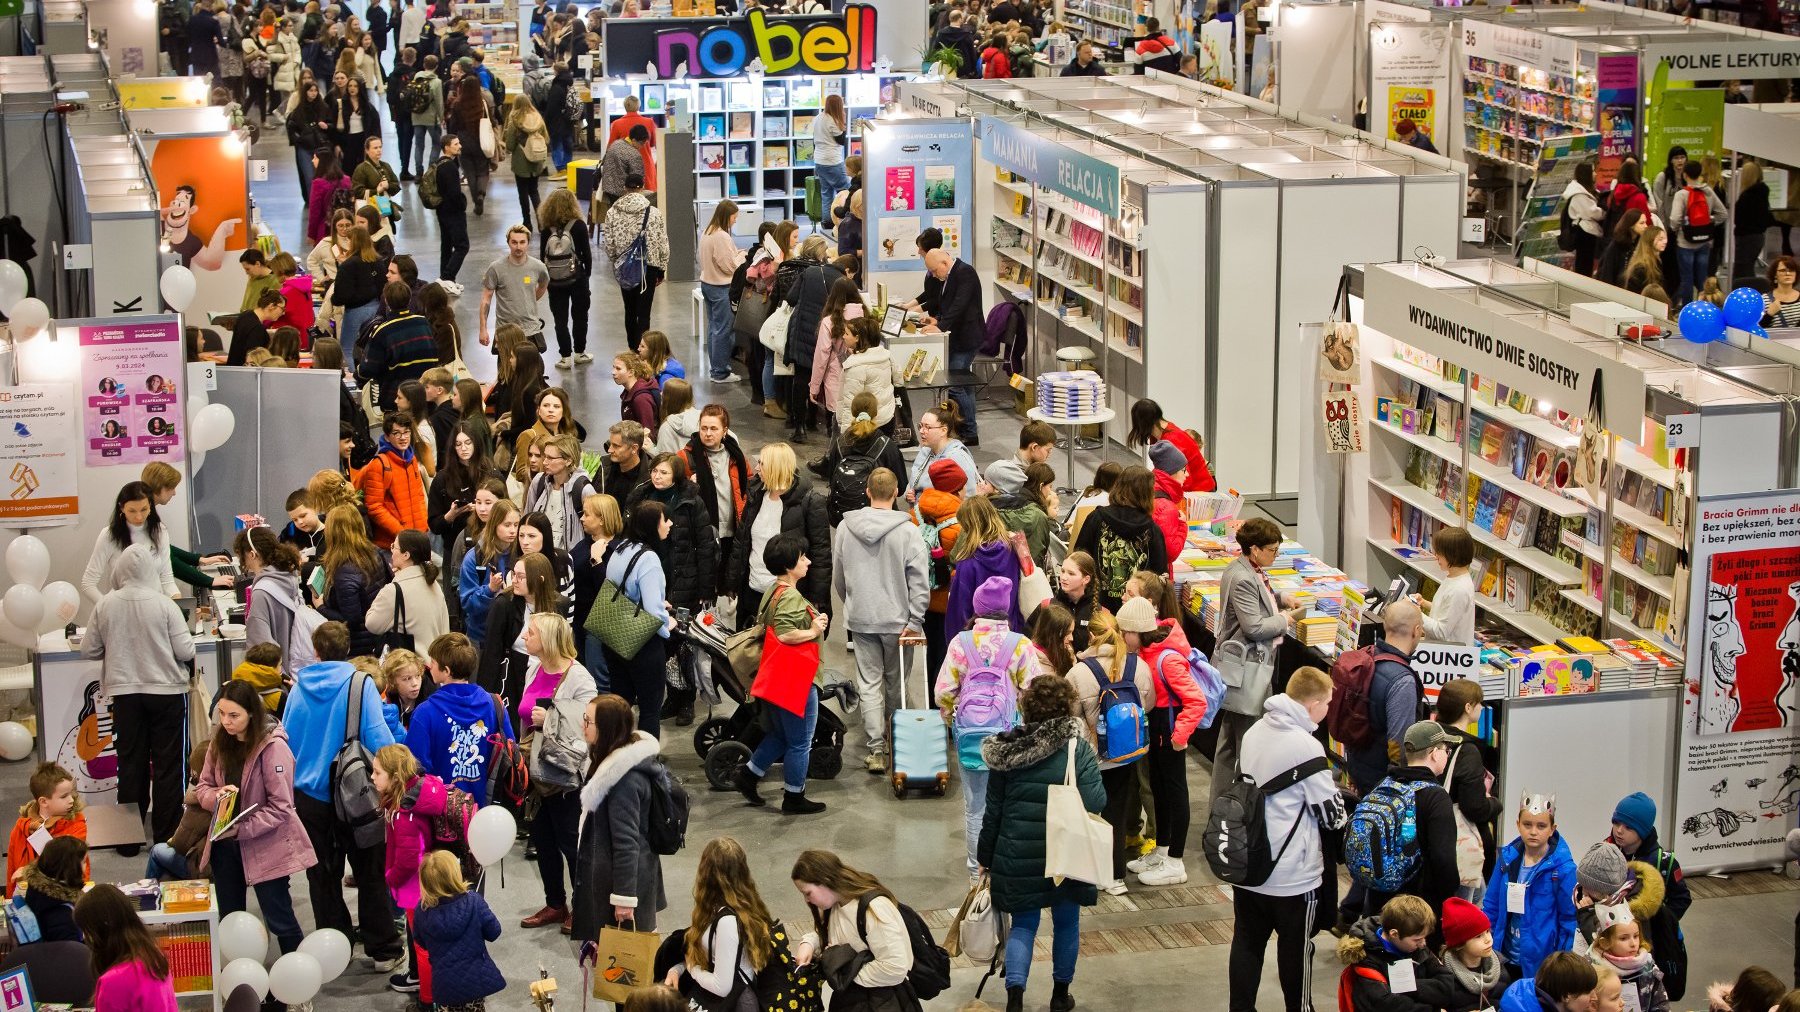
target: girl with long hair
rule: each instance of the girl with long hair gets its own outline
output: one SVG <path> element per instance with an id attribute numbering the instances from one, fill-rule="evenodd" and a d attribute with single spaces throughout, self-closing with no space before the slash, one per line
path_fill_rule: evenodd
<path id="1" fill-rule="evenodd" d="M 470 509 L 456 526 L 445 550 L 443 591 L 452 631 L 465 631 L 460 582 L 464 565 L 478 543 L 495 505 L 506 498 L 507 491 L 504 479 L 492 474 L 477 483 L 471 498 Z"/>
<path id="2" fill-rule="evenodd" d="M 865 391 L 856 395 L 853 402 L 844 406 L 849 408 L 849 422 L 841 427 L 823 461 L 822 474 L 834 475 L 844 459 L 854 457 L 870 460 L 869 472 L 883 466 L 898 475 L 905 469 L 905 461 L 896 441 L 881 429 L 875 415 L 878 410 L 876 394 Z M 869 505 L 860 483 L 854 497 L 839 494 L 832 488 L 829 503 L 830 520 L 834 527 L 841 522 L 845 513 Z"/>
<path id="3" fill-rule="evenodd" d="M 314 152 L 330 145 L 331 109 L 310 69 L 301 68 L 299 81 L 284 110 L 287 117 L 285 125 L 287 137 L 294 151 L 303 205 L 308 209 L 310 224 L 311 192 L 315 171 Z M 308 239 L 317 241 L 309 226 Z"/>
<path id="4" fill-rule="evenodd" d="M 210 869 L 222 916 L 246 909 L 247 889 L 253 886 L 262 916 L 284 953 L 296 951 L 303 937 L 289 894 L 289 877 L 314 865 L 317 859 L 294 805 L 293 772 L 295 761 L 284 729 L 269 713 L 257 689 L 248 682 L 234 679 L 223 684 L 213 707 L 218 730 L 208 747 L 194 795 L 200 807 L 214 814 L 227 805 L 242 816 L 226 836 L 203 843 L 201 866 Z"/>
<path id="5" fill-rule="evenodd" d="M 523 557 L 542 553 L 551 564 L 554 577 L 554 587 L 559 603 L 558 611 L 573 622 L 573 577 L 569 553 L 554 544 L 555 526 L 547 514 L 539 508 L 522 515 L 518 535 L 519 555 Z"/>
<path id="6" fill-rule="evenodd" d="M 599 694 L 589 702 L 582 732 L 589 747 L 589 763 L 580 794 L 582 813 L 577 851 L 577 880 L 570 936 L 581 945 L 581 961 L 592 962 L 600 928 L 630 922 L 639 931 L 655 931 L 657 913 L 667 906 L 660 858 L 647 840 L 653 777 L 664 777 L 658 758 L 661 745 L 651 730 L 634 729 L 631 704 L 617 694 Z"/>
<path id="7" fill-rule="evenodd" d="M 894 428 L 893 421 L 898 405 L 895 390 L 905 384 L 894 366 L 890 352 L 881 339 L 878 322 L 856 310 L 839 333 L 843 355 L 837 378 L 836 407 L 836 422 L 839 432 L 850 426 L 858 412 L 854 402 L 865 392 L 873 398 L 874 407 L 870 413 L 874 423 L 891 435 Z M 897 476 L 906 473 L 903 469 L 896 471 Z"/>
<path id="8" fill-rule="evenodd" d="M 493 505 L 477 544 L 463 559 L 458 578 L 458 592 L 462 608 L 464 630 L 477 647 L 481 647 L 488 624 L 488 613 L 495 597 L 505 587 L 515 559 L 519 514 L 517 506 L 509 499 L 500 498 Z"/>
<path id="9" fill-rule="evenodd" d="M 420 869 L 434 842 L 432 819 L 446 812 L 449 794 L 441 778 L 423 772 L 417 757 L 402 744 L 390 744 L 378 750 L 370 773 L 387 825 L 384 882 L 405 921 L 409 942 L 410 968 L 389 978 L 392 989 L 403 992 L 419 991 L 422 1001 L 435 1000 L 429 968 L 422 959 L 415 936 L 414 913 L 420 902 Z"/>
<path id="10" fill-rule="evenodd" d="M 343 171 L 339 154 L 335 148 L 326 145 L 312 152 L 313 173 L 308 202 L 307 241 L 315 243 L 326 237 L 328 217 L 334 209 L 334 190 L 350 191 L 352 186 L 350 176 Z"/>
<path id="11" fill-rule="evenodd" d="M 342 621 L 350 630 L 351 656 L 379 653 L 380 637 L 369 631 L 366 624 L 367 614 L 378 592 L 392 578 L 388 565 L 367 534 L 362 514 L 352 506 L 336 506 L 326 513 L 324 565 L 326 582 L 325 591 L 313 593 L 313 604 L 327 620 Z"/>
<path id="12" fill-rule="evenodd" d="M 811 848 L 799 854 L 789 876 L 808 906 L 815 929 L 804 936 L 796 949 L 795 960 L 802 964 L 810 963 L 816 954 L 833 945 L 847 945 L 856 953 L 868 952 L 871 957 L 845 989 L 834 988 L 830 1008 L 836 1012 L 867 1008 L 880 1008 L 906 1012 L 924 1008 L 905 982 L 913 963 L 911 942 L 895 896 L 873 875 L 844 864 L 835 853 Z"/>
<path id="13" fill-rule="evenodd" d="M 856 345 L 850 331 L 849 321 L 864 317 L 864 307 L 860 290 L 848 277 L 841 277 L 833 282 L 827 293 L 820 319 L 811 367 L 809 391 L 813 402 L 826 410 L 835 434 L 839 412 L 839 400 L 843 382 L 845 360 Z"/>
<path id="14" fill-rule="evenodd" d="M 510 153 L 510 167 L 515 179 L 523 225 L 532 227 L 540 206 L 539 176 L 550 166 L 548 130 L 545 119 L 522 89 L 511 101 L 501 133 L 501 143 Z"/>
<path id="15" fill-rule="evenodd" d="M 759 228 L 756 243 L 751 246 L 745 276 L 745 289 L 740 300 L 753 298 L 764 302 L 772 312 L 775 278 L 780 264 L 790 257 L 798 227 L 791 221 L 765 222 Z M 783 419 L 787 417 L 773 372 L 774 360 L 759 341 L 752 340 L 746 362 L 751 390 L 752 403 L 762 405 L 764 417 Z M 770 252 L 769 242 L 773 243 L 775 250 Z"/>
<path id="16" fill-rule="evenodd" d="M 425 532 L 410 529 L 399 532 L 391 554 L 394 578 L 378 591 L 365 617 L 365 624 L 370 633 L 380 637 L 390 633 L 409 638 L 414 647 L 424 649 L 439 636 L 451 631 L 444 597 L 439 587 L 440 569 L 432 559 L 431 537 Z"/>
<path id="17" fill-rule="evenodd" d="M 706 305 L 706 348 L 711 370 L 709 378 L 715 383 L 737 382 L 737 378 L 730 370 L 735 341 L 732 332 L 733 314 L 731 284 L 738 266 L 744 262 L 745 254 L 738 249 L 733 232 L 740 211 L 732 200 L 722 200 L 717 204 L 700 240 L 701 287 Z"/>
<path id="18" fill-rule="evenodd" d="M 288 638 L 301 601 L 299 582 L 300 554 L 294 546 L 281 542 L 275 532 L 265 525 L 239 531 L 233 546 L 240 567 L 252 577 L 246 614 L 245 649 L 269 642 L 282 650 L 281 670 L 285 676 L 292 677 L 295 670 L 291 651 L 287 648 Z"/>
<path id="19" fill-rule="evenodd" d="M 1155 703 L 1155 689 L 1150 668 L 1127 647 L 1112 613 L 1103 609 L 1094 613 L 1087 627 L 1088 646 L 1064 673 L 1076 696 L 1076 715 L 1081 718 L 1089 744 L 1098 743 L 1099 725 L 1104 716 L 1098 701 L 1103 685 L 1130 680 L 1137 689 L 1142 706 Z M 1128 890 L 1125 884 L 1129 820 L 1139 810 L 1144 795 L 1139 786 L 1141 762 L 1110 763 L 1100 762 L 1100 775 L 1108 799 L 1102 815 L 1112 828 L 1112 883 L 1105 888 L 1109 894 L 1120 895 Z"/>
<path id="20" fill-rule="evenodd" d="M 1663 287 L 1663 255 L 1668 246 L 1668 235 L 1661 227 L 1649 226 L 1639 235 L 1637 243 L 1625 268 L 1623 278 L 1624 288 L 1634 293 L 1641 293 L 1648 287 Z"/>
<path id="21" fill-rule="evenodd" d="M 428 502 L 431 533 L 437 536 L 446 550 L 473 508 L 474 492 L 484 480 L 500 476 L 483 444 L 480 424 L 471 418 L 463 418 L 455 426 L 451 440 L 429 489 Z M 460 560 L 445 554 L 446 567 L 459 566 Z"/>
<path id="22" fill-rule="evenodd" d="M 1589 160 L 1576 164 L 1573 176 L 1560 197 L 1566 204 L 1569 219 L 1575 230 L 1575 271 L 1585 276 L 1591 276 L 1595 266 L 1599 244 L 1604 240 L 1602 224 L 1607 212 L 1599 205 L 1599 197 L 1595 184 L 1595 172 L 1593 162 Z"/>
<path id="23" fill-rule="evenodd" d="M 667 333 L 657 330 L 648 330 L 641 339 L 638 353 L 645 361 L 660 390 L 670 379 L 685 378 L 685 367 L 673 354 Z"/>
<path id="24" fill-rule="evenodd" d="M 973 496 L 964 500 L 956 515 L 960 532 L 951 555 L 952 569 L 945 625 L 946 632 L 952 636 L 969 628 L 975 613 L 973 609 L 973 593 L 990 577 L 1004 577 L 1016 588 L 1021 580 L 1020 561 L 1008 536 L 1009 530 L 989 497 Z M 1013 631 L 1024 632 L 1026 627 L 1015 596 L 1005 617 Z"/>
<path id="25" fill-rule="evenodd" d="M 708 1006 L 735 1012 L 752 1012 L 759 1007 L 755 989 L 748 985 L 775 954 L 776 934 L 781 930 L 764 903 L 753 877 L 743 845 L 728 835 L 709 840 L 701 855 L 694 884 L 694 911 L 684 935 L 684 959 L 669 970 L 664 982 L 669 986 L 697 989 L 713 999 L 738 998 L 737 1002 L 706 1002 Z"/>
<path id="26" fill-rule="evenodd" d="M 422 471 L 428 478 L 435 475 L 438 461 L 447 450 L 440 452 L 435 441 L 435 433 L 429 422 L 433 408 L 426 395 L 423 384 L 417 379 L 408 379 L 398 383 L 395 392 L 395 410 L 405 415 L 412 434 L 411 445 Z"/>
<path id="27" fill-rule="evenodd" d="M 1030 620 L 1032 642 L 1037 654 L 1040 669 L 1046 672 L 1066 673 L 1074 666 L 1076 655 L 1073 644 L 1074 619 L 1067 608 L 1053 602 L 1046 602 L 1039 607 Z"/>
<path id="28" fill-rule="evenodd" d="M 74 919 L 89 947 L 91 968 L 96 978 L 94 1005 L 96 1012 L 178 1012 L 169 960 L 140 918 L 136 904 L 116 886 L 104 883 L 94 886 L 75 903 Z"/>
<path id="29" fill-rule="evenodd" d="M 97 604 L 103 595 L 117 587 L 113 574 L 114 563 L 126 548 L 134 544 L 143 544 L 151 548 L 159 560 L 158 573 L 163 590 L 173 598 L 179 591 L 173 575 L 168 536 L 156 507 L 154 492 L 142 480 L 123 484 L 117 494 L 110 519 L 97 538 L 81 580 L 82 594 L 92 604 Z"/>
<path id="30" fill-rule="evenodd" d="M 473 213 L 478 216 L 483 215 L 492 161 L 480 148 L 480 122 L 493 117 L 493 106 L 478 77 L 469 73 L 456 86 L 454 95 L 448 106 L 446 129 L 462 140 L 461 166 L 469 187 Z"/>
<path id="31" fill-rule="evenodd" d="M 1094 591 L 1096 567 L 1093 557 L 1085 552 L 1075 551 L 1066 556 L 1058 569 L 1056 583 L 1052 593 L 1052 599 L 1070 612 L 1074 623 L 1073 647 L 1077 654 L 1087 651 L 1089 643 L 1089 626 L 1096 613 Z"/>
<path id="32" fill-rule="evenodd" d="M 498 596 L 489 612 L 486 632 L 482 641 L 477 682 L 485 689 L 508 701 L 508 716 L 518 727 L 518 706 L 524 686 L 528 660 L 523 650 L 525 629 L 535 614 L 561 614 L 563 601 L 557 592 L 555 571 L 547 556 L 535 552 L 523 555 L 513 564 L 506 590 Z"/>
<path id="33" fill-rule="evenodd" d="M 1156 572 L 1168 572 L 1169 566 L 1166 540 L 1152 519 L 1154 481 L 1150 470 L 1138 465 L 1130 465 L 1124 469 L 1110 494 L 1110 504 L 1095 509 L 1083 523 L 1072 547 L 1085 552 L 1097 561 L 1099 582 L 1096 591 L 1099 604 L 1115 612 L 1124 596 L 1124 585 L 1137 570 L 1146 569 Z"/>
<path id="34" fill-rule="evenodd" d="M 447 364 L 461 360 L 460 343 L 460 331 L 456 323 L 448 293 L 441 285 L 431 284 L 423 287 L 419 293 L 419 304 L 423 314 L 432 328 L 440 363 Z M 462 418 L 474 417 L 465 410 Z M 478 398 L 476 415 L 480 414 Z"/>
<path id="35" fill-rule="evenodd" d="M 1148 447 L 1160 441 L 1169 441 L 1180 451 L 1187 463 L 1187 477 L 1182 490 L 1208 492 L 1217 490 L 1217 483 L 1204 456 L 1201 445 L 1183 427 L 1164 418 L 1162 409 L 1156 401 L 1145 398 L 1134 403 L 1131 409 L 1127 446 L 1134 449 L 1144 447 L 1147 459 Z"/>
<path id="36" fill-rule="evenodd" d="M 511 398 L 507 406 L 507 415 L 496 428 L 513 435 L 524 432 L 536 423 L 536 409 L 540 396 L 550 387 L 546 380 L 542 356 L 536 347 L 528 341 L 522 341 L 513 348 L 510 382 Z"/>
<path id="37" fill-rule="evenodd" d="M 573 192 L 566 187 L 557 187 L 537 210 L 540 236 L 540 257 L 549 269 L 548 299 L 556 336 L 559 358 L 556 368 L 567 369 L 593 361 L 586 349 L 591 300 L 592 236 Z"/>
<path id="38" fill-rule="evenodd" d="M 575 632 L 579 654 L 595 677 L 600 689 L 609 690 L 610 684 L 605 658 L 598 637 L 588 633 L 584 625 L 603 583 L 609 545 L 624 531 L 623 515 L 616 498 L 604 493 L 595 493 L 584 497 L 580 519 L 582 536 L 570 551 L 571 565 L 575 573 Z"/>
<path id="39" fill-rule="evenodd" d="M 1653 223 L 1646 213 L 1635 208 L 1629 208 L 1620 214 L 1611 234 L 1607 238 L 1598 262 L 1595 276 L 1597 280 L 1618 287 L 1622 287 L 1624 270 L 1628 259 L 1635 248 L 1639 234 Z"/>
<path id="40" fill-rule="evenodd" d="M 555 722 L 559 740 L 578 724 L 597 688 L 592 674 L 576 659 L 575 639 L 569 622 L 557 613 L 534 613 L 526 623 L 522 641 L 530 663 L 519 707 L 521 729 L 533 732 L 532 756 L 535 765 L 547 744 L 550 725 Z M 580 810 L 576 789 L 534 776 L 531 787 L 538 808 L 528 827 L 545 891 L 545 907 L 520 923 L 525 928 L 560 925 L 569 921 L 568 891 L 564 884 L 564 866 L 573 874 L 576 867 Z"/>
<path id="41" fill-rule="evenodd" d="M 484 395 L 480 383 L 471 377 L 464 376 L 456 380 L 455 395 L 461 421 L 470 423 L 479 437 L 479 442 L 489 460 L 499 469 L 498 461 L 494 459 L 496 448 L 491 423 L 484 409 Z"/>

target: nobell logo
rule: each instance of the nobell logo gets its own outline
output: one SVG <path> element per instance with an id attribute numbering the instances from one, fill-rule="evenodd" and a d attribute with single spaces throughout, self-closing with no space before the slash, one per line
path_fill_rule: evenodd
<path id="1" fill-rule="evenodd" d="M 753 11 L 745 18 L 727 20 L 700 33 L 682 28 L 657 33 L 656 62 L 660 77 L 673 77 L 680 63 L 699 70 L 695 77 L 729 77 L 741 74 L 751 61 L 759 59 L 764 75 L 861 73 L 872 71 L 876 55 L 876 9 L 870 5 L 848 4 L 841 23 L 831 21 L 789 24 L 789 17 L 771 21 L 761 10 Z"/>

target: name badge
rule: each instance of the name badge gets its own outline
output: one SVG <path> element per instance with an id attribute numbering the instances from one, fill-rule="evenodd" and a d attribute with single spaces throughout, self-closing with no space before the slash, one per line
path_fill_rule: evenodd
<path id="1" fill-rule="evenodd" d="M 1509 882 L 1507 888 L 1507 913 L 1522 915 L 1526 913 L 1526 901 L 1527 885 L 1523 883 Z"/>
<path id="2" fill-rule="evenodd" d="M 1390 964 L 1389 971 L 1389 984 L 1391 992 L 1397 994 L 1410 993 L 1416 991 L 1416 981 L 1414 963 L 1409 957 Z"/>

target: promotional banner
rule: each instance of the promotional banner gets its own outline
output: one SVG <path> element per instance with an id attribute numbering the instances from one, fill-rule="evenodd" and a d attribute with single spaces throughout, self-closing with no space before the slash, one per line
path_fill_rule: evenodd
<path id="1" fill-rule="evenodd" d="M 872 122 L 864 131 L 865 179 L 870 180 L 864 203 L 869 239 L 865 244 L 865 278 L 870 285 L 888 275 L 906 275 L 905 282 L 893 278 L 894 284 L 914 284 L 925 269 L 916 247 L 916 238 L 926 227 L 936 227 L 944 234 L 944 249 L 954 257 L 966 257 L 964 246 L 973 215 L 973 134 L 969 119 L 946 120 L 896 120 Z"/>
<path id="2" fill-rule="evenodd" d="M 72 385 L 62 384 L 24 384 L 0 390 L 0 437 L 4 438 L 5 453 L 0 454 L 0 494 L 0 527 L 26 528 L 71 525 L 79 522 L 78 475 L 79 430 L 73 417 L 76 399 Z"/>
<path id="3" fill-rule="evenodd" d="M 1647 45 L 1645 52 L 1655 71 L 1666 72 L 1668 80 L 1686 81 L 1703 80 L 1741 80 L 1800 77 L 1800 39 L 1757 35 L 1716 42 L 1685 42 Z"/>
<path id="4" fill-rule="evenodd" d="M 768 17 L 758 9 L 743 17 L 688 18 L 609 18 L 605 23 L 603 41 L 606 68 L 613 74 L 640 73 L 668 79 L 684 77 L 725 78 L 747 73 L 771 76 L 865 73 L 873 70 L 878 57 L 877 12 L 874 6 L 849 3 L 841 14 L 828 14 Z"/>
<path id="5" fill-rule="evenodd" d="M 1578 67 L 1578 48 L 1574 40 L 1529 29 L 1504 26 L 1468 19 L 1461 22 L 1464 56 L 1524 65 L 1562 76 L 1575 77 Z"/>
<path id="6" fill-rule="evenodd" d="M 1398 141 L 1397 126 L 1403 119 L 1409 121 L 1441 151 L 1445 146 L 1438 133 L 1449 121 L 1449 79 L 1451 27 L 1445 25 L 1379 22 L 1370 25 L 1370 71 L 1373 96 L 1386 108 L 1381 120 L 1387 138 Z"/>
<path id="7" fill-rule="evenodd" d="M 1644 146 L 1644 164 L 1649 175 L 1665 164 L 1668 148 L 1678 145 L 1684 147 L 1693 161 L 1708 155 L 1720 155 L 1723 150 L 1724 91 L 1720 89 L 1669 88 L 1653 94 L 1647 109 L 1647 130 Z"/>
<path id="8" fill-rule="evenodd" d="M 1121 176 L 1116 163 L 1068 147 L 1054 139 L 994 117 L 982 116 L 980 121 L 982 157 L 997 167 L 1014 173 L 1083 205 L 1100 211 L 1110 217 L 1118 217 L 1121 203 Z"/>
<path id="9" fill-rule="evenodd" d="M 248 281 L 237 260 L 249 240 L 248 167 L 245 143 L 234 134 L 198 137 L 144 138 L 143 143 L 157 187 L 164 242 L 196 276 L 195 297 L 185 311 L 190 318 L 203 321 L 208 314 L 237 313 Z"/>
<path id="10" fill-rule="evenodd" d="M 82 416 L 80 430 L 89 466 L 125 464 L 140 465 L 156 459 L 172 463 L 184 458 L 181 434 L 184 424 L 180 384 L 184 362 L 181 327 L 178 321 L 81 326 L 76 328 L 81 359 Z"/>
<path id="11" fill-rule="evenodd" d="M 1597 100 L 1601 140 L 1600 155 L 1596 165 L 1596 187 L 1603 191 L 1609 189 L 1623 158 L 1635 152 L 1637 139 L 1637 105 L 1639 82 L 1638 57 L 1634 54 L 1599 55 L 1597 62 Z"/>
<path id="12" fill-rule="evenodd" d="M 1687 656 L 1674 850 L 1689 872 L 1779 863 L 1785 837 L 1800 811 L 1800 762 L 1796 762 L 1800 683 L 1800 491 L 1703 498 L 1698 502 L 1688 643 L 1697 645 Z"/>

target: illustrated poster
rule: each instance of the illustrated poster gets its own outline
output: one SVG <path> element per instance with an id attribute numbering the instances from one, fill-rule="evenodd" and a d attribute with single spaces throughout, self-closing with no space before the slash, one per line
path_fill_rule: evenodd
<path id="1" fill-rule="evenodd" d="M 921 230 L 920 219 L 915 216 L 887 217 L 879 219 L 879 261 L 915 260 L 917 256 L 916 241 Z"/>
<path id="2" fill-rule="evenodd" d="M 1390 140 L 1398 140 L 1397 126 L 1402 121 L 1410 121 L 1426 138 L 1435 140 L 1437 136 L 1435 88 L 1393 85 L 1389 89 L 1388 105 L 1389 111 L 1388 136 Z"/>
<path id="3" fill-rule="evenodd" d="M 88 466 L 125 464 L 137 466 L 155 460 L 174 462 L 183 458 L 181 432 L 184 422 L 178 380 L 184 368 L 180 325 L 175 321 L 86 326 L 77 328 L 82 360 L 80 388 L 83 400 L 81 432 Z"/>
<path id="4" fill-rule="evenodd" d="M 78 478 L 79 448 L 74 413 L 76 399 L 69 383 L 53 384 L 26 384 L 0 390 L 0 432 L 5 438 L 5 452 L 0 461 L 0 527 L 30 527 L 72 525 L 79 522 Z"/>
<path id="5" fill-rule="evenodd" d="M 911 166 L 890 166 L 886 172 L 884 208 L 890 211 L 912 210 L 917 207 L 915 189 L 915 168 Z"/>
<path id="6" fill-rule="evenodd" d="M 1638 58 L 1636 53 L 1600 55 L 1597 61 L 1597 94 L 1600 120 L 1601 150 L 1596 166 L 1596 186 L 1602 190 L 1610 189 L 1618 168 L 1624 158 L 1635 153 L 1637 134 L 1637 107 L 1639 76 Z"/>

